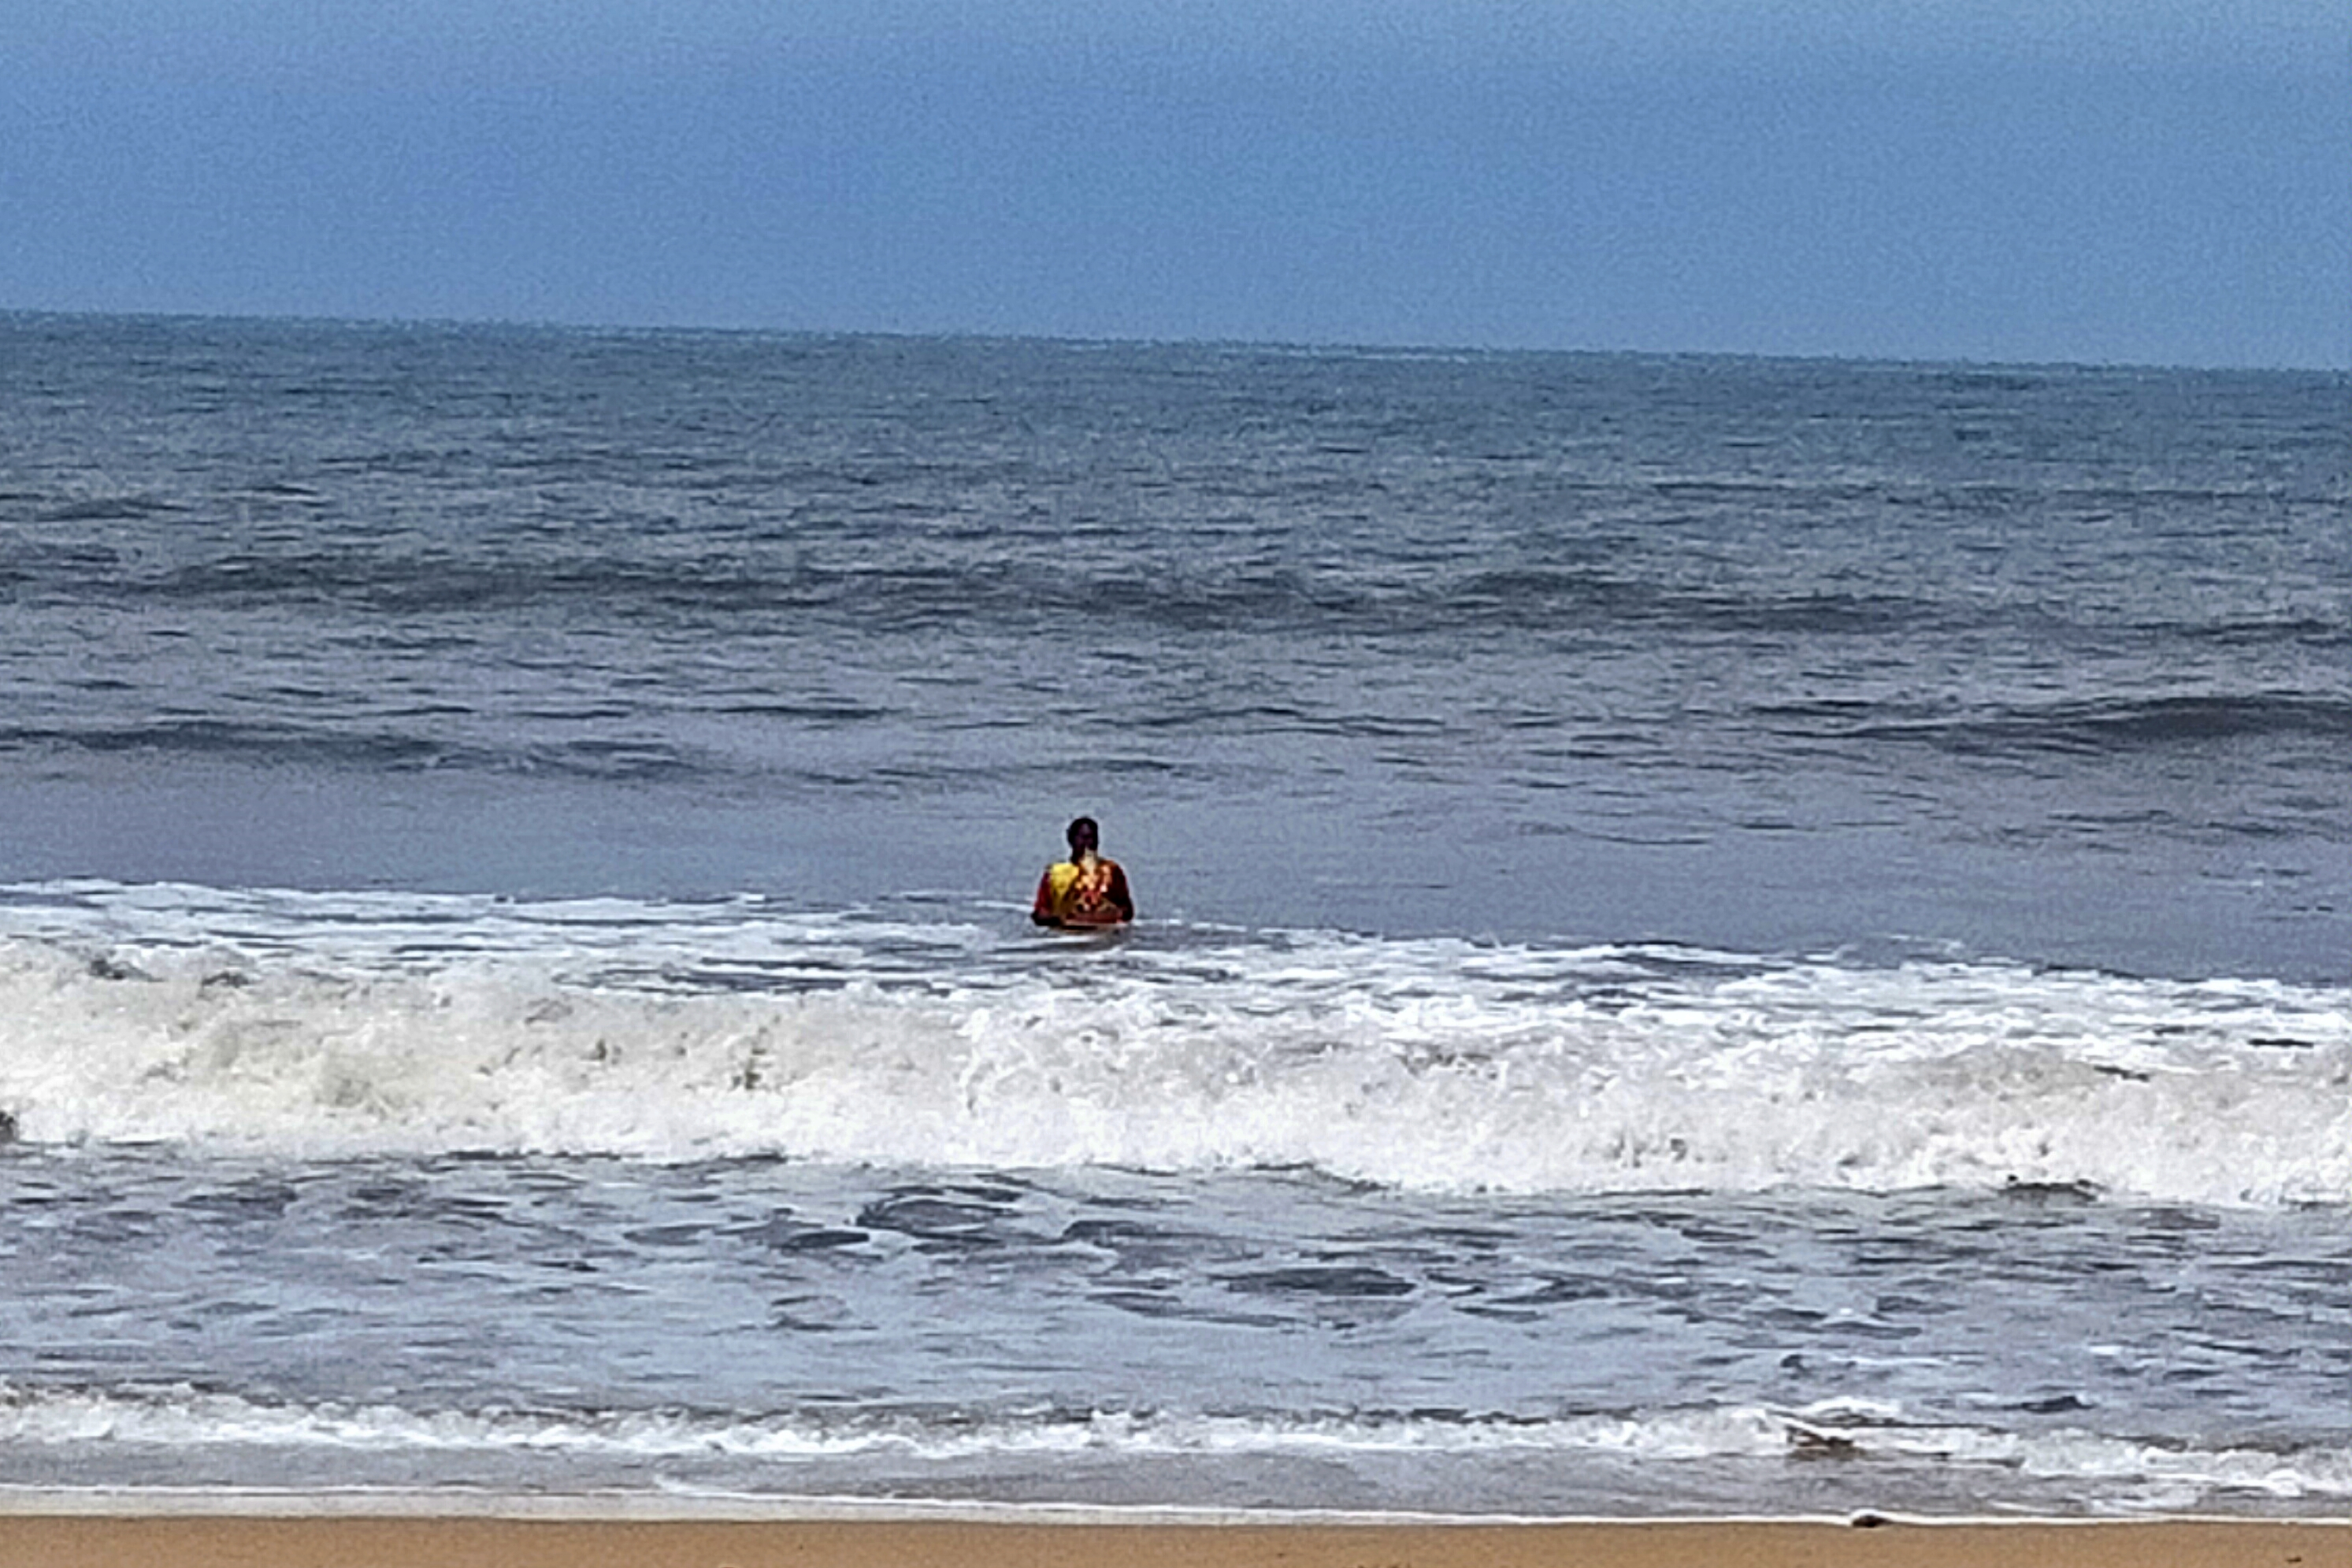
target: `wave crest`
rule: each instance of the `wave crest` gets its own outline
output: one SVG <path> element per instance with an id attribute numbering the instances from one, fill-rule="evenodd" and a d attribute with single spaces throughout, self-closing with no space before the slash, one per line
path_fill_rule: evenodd
<path id="1" fill-rule="evenodd" d="M 2352 1013 L 2341 990 L 2267 981 L 2166 982 L 1958 962 L 1875 967 L 1637 947 L 1551 949 L 1290 933 L 1171 932 L 1102 950 L 1069 951 L 961 926 L 771 913 L 760 906 L 524 905 L 445 899 L 430 909 L 278 894 L 269 915 L 229 894 L 201 901 L 104 894 L 0 944 L 0 1103 L 30 1142 L 173 1142 L 307 1156 L 461 1150 L 615 1155 L 665 1161 L 757 1155 L 869 1165 L 1199 1169 L 1298 1166 L 1402 1188 L 1525 1192 L 2043 1186 L 2205 1203 L 2340 1203 L 2352 1197 Z"/>

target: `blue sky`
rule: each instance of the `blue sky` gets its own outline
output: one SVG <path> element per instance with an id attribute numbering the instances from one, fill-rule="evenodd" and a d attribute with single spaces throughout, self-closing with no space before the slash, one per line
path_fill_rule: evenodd
<path id="1" fill-rule="evenodd" d="M 929 0 L 39 0 L 0 37 L 0 308 L 205 312 L 2011 360 L 2352 368 L 2352 7 L 2321 0 L 1621 0 L 1090 4 Z"/>

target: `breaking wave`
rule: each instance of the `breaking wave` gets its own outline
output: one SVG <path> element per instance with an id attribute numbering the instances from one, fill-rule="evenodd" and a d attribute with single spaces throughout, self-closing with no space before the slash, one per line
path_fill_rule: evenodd
<path id="1" fill-rule="evenodd" d="M 1206 1170 L 1293 1166 L 1403 1189 L 1540 1192 L 2051 1186 L 2210 1205 L 2352 1201 L 2352 1009 L 2343 988 L 2249 979 L 2167 981 L 1977 962 L 1848 963 L 1627 945 L 1575 948 L 1165 926 L 1103 946 L 1015 936 L 1000 912 L 931 921 L 781 910 L 751 899 L 700 905 L 71 886 L 20 890 L 1 910 L 0 1107 L 27 1142 L 164 1144 L 307 1157 L 461 1151 L 607 1154 L 666 1162 L 757 1155 L 867 1165 Z"/>

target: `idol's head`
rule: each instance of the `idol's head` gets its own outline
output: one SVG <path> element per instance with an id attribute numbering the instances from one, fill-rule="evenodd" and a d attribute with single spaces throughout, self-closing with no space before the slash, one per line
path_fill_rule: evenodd
<path id="1" fill-rule="evenodd" d="M 1092 817 L 1081 816 L 1072 821 L 1066 831 L 1066 839 L 1073 855 L 1082 855 L 1090 851 L 1097 851 L 1099 843 L 1098 825 Z"/>

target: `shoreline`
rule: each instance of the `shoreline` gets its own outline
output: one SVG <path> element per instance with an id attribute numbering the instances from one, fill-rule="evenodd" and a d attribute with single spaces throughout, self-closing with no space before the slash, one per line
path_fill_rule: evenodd
<path id="1" fill-rule="evenodd" d="M 2352 1506 L 2338 1514 L 2199 1512 L 2095 1513 L 1950 1513 L 1865 1508 L 1832 1512 L 1527 1513 L 1167 1503 L 1100 1503 L 807 1493 L 751 1493 L 637 1490 L 503 1491 L 461 1486 L 315 1488 L 0 1485 L 0 1521 L 22 1517 L 339 1519 L 439 1518 L 512 1522 L 803 1524 L 964 1524 L 1209 1529 L 1459 1529 L 1664 1526 L 1960 1529 L 2301 1524 L 2352 1529 Z"/>
<path id="2" fill-rule="evenodd" d="M 1217 1529 L 1460 1530 L 1649 1527 L 1798 1527 L 1862 1531 L 1895 1526 L 1919 1530 L 2292 1525 L 2352 1530 L 2352 1503 L 2332 1512 L 2152 1511 L 2126 1513 L 1944 1512 L 1866 1507 L 1835 1511 L 1740 1512 L 1734 1511 L 1540 1513 L 1405 1509 L 1021 1500 L 825 1492 L 769 1493 L 644 1489 L 509 1490 L 457 1484 L 403 1486 L 73 1485 L 0 1482 L 0 1522 L 28 1517 L 298 1520 L 439 1519 L 513 1522 L 920 1525 Z"/>

